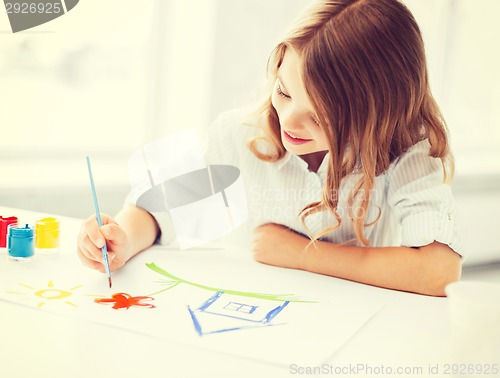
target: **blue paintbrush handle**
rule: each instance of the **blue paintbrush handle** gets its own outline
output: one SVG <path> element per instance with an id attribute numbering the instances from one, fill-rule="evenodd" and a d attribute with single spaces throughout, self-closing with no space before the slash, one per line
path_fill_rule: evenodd
<path id="1" fill-rule="evenodd" d="M 102 226 L 102 219 L 101 219 L 99 207 L 93 178 L 91 166 L 90 162 L 90 158 L 87 156 L 86 158 L 92 192 L 94 205 L 96 216 L 97 221 L 100 229 Z M 106 243 L 103 244 L 105 245 L 101 248 L 106 272 L 111 286 L 111 274 L 110 270 Z"/>

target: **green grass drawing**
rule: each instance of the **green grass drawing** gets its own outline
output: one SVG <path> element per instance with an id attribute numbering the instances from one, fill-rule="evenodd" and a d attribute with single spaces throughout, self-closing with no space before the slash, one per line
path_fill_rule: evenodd
<path id="1" fill-rule="evenodd" d="M 161 268 L 154 263 L 147 263 L 146 266 L 155 272 L 160 274 L 169 279 L 161 281 L 168 286 L 163 289 L 148 295 L 149 297 L 171 289 L 181 284 L 185 284 L 202 289 L 217 292 L 223 292 L 229 294 L 246 297 L 256 298 L 277 301 L 283 301 L 307 303 L 318 303 L 315 301 L 301 300 L 293 294 L 272 294 L 249 292 L 217 288 L 208 286 L 185 280 L 170 273 Z"/>

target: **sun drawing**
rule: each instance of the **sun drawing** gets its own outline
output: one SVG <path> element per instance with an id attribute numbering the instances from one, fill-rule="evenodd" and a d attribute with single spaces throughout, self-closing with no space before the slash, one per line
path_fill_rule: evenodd
<path id="1" fill-rule="evenodd" d="M 41 299 L 36 306 L 40 308 L 44 306 L 47 302 L 55 300 L 64 300 L 64 304 L 65 303 L 76 308 L 78 305 L 66 299 L 72 296 L 74 291 L 82 287 L 81 285 L 75 286 L 68 289 L 62 290 L 64 289 L 55 288 L 54 282 L 50 280 L 47 284 L 47 288 L 39 290 L 33 287 L 23 283 L 19 283 L 19 285 L 33 292 L 32 294 Z M 30 293 L 22 292 L 8 292 L 12 294 L 26 295 Z"/>

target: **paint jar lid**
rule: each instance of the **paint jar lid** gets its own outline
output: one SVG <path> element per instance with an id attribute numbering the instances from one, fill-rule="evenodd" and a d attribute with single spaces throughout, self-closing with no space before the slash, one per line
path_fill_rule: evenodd
<path id="1" fill-rule="evenodd" d="M 36 223 L 36 230 L 37 232 L 41 232 L 54 231 L 59 229 L 59 223 L 57 219 L 52 217 L 49 217 L 38 220 Z"/>
<path id="2" fill-rule="evenodd" d="M 18 227 L 18 224 L 10 224 L 8 227 L 9 235 L 10 237 L 17 238 L 29 238 L 34 236 L 34 228 L 29 226 L 29 224 L 26 224 L 24 228 L 23 226 L 22 228 Z"/>
<path id="3" fill-rule="evenodd" d="M 16 223 L 18 222 L 18 218 L 14 216 L 5 217 L 1 216 L 0 217 L 0 228 L 2 231 L 7 230 L 7 226 L 10 224 Z"/>

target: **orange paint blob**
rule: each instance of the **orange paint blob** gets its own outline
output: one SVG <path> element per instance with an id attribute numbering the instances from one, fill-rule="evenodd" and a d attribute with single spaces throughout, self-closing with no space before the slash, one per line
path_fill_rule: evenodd
<path id="1" fill-rule="evenodd" d="M 147 296 L 140 296 L 134 297 L 129 294 L 125 293 L 117 293 L 113 294 L 111 298 L 98 298 L 93 301 L 99 304 L 109 304 L 114 303 L 112 309 L 127 309 L 127 310 L 131 307 L 141 307 L 154 308 L 157 307 L 149 303 L 143 303 L 146 301 L 151 301 L 155 299 Z"/>

